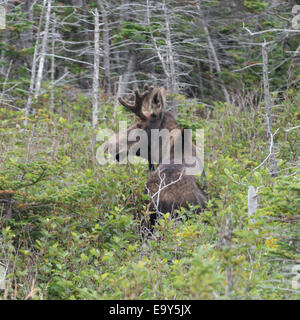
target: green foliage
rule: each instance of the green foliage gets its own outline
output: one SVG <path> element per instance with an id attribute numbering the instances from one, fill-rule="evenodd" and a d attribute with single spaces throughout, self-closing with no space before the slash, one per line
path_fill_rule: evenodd
<path id="1" fill-rule="evenodd" d="M 55 58 L 56 74 L 67 68 L 69 76 L 54 87 L 54 113 L 48 112 L 51 100 L 49 74 L 46 66 L 40 96 L 32 102 L 32 113 L 28 119 L 28 126 L 24 128 L 24 111 L 17 111 L 10 106 L 23 110 L 26 105 L 31 73 L 30 69 L 41 9 L 39 3 L 34 4 L 34 20 L 30 21 L 17 3 L 7 15 L 7 29 L 1 33 L 0 50 L 1 59 L 0 144 L 0 264 L 7 270 L 5 290 L 0 289 L 0 298 L 7 299 L 300 299 L 299 290 L 292 288 L 292 269 L 299 261 L 299 213 L 300 203 L 299 174 L 300 141 L 298 131 L 287 129 L 299 126 L 300 95 L 298 90 L 299 68 L 291 54 L 298 49 L 299 36 L 282 37 L 282 33 L 270 32 L 251 38 L 243 28 L 244 16 L 248 16 L 246 26 L 253 31 L 276 28 L 290 28 L 290 6 L 269 9 L 268 2 L 259 0 L 231 1 L 232 7 L 222 6 L 223 1 L 209 1 L 202 8 L 221 66 L 221 72 L 216 72 L 207 44 L 207 35 L 203 29 L 194 3 L 166 1 L 178 83 L 189 96 L 202 99 L 188 99 L 182 94 L 174 94 L 178 109 L 178 122 L 181 128 L 204 129 L 205 142 L 204 146 L 206 181 L 199 179 L 199 185 L 205 188 L 208 200 L 205 212 L 195 216 L 191 210 L 182 209 L 176 221 L 166 214 L 158 221 L 153 235 L 145 240 L 140 233 L 141 218 L 146 215 L 149 202 L 144 185 L 149 174 L 146 164 L 130 165 L 111 164 L 103 167 L 97 164 L 94 153 L 102 143 L 94 140 L 97 130 L 93 131 L 90 124 L 92 98 L 82 89 L 90 87 L 91 59 L 88 49 L 92 43 L 93 10 L 98 6 L 96 1 L 87 2 L 85 10 L 57 2 L 53 8 L 57 21 L 56 54 L 89 63 L 84 63 Z M 164 81 L 166 75 L 153 44 L 152 34 L 168 69 L 166 38 L 166 24 L 161 11 L 152 8 L 150 25 L 145 23 L 144 6 L 136 5 L 134 15 L 118 23 L 120 11 L 115 10 L 116 1 L 109 7 L 108 16 L 111 45 L 111 85 L 117 90 L 115 79 L 126 73 L 129 56 L 136 53 L 134 70 L 137 81 L 147 82 L 150 77 Z M 257 169 L 268 155 L 269 149 L 265 120 L 265 108 L 261 101 L 262 91 L 261 45 L 250 45 L 248 41 L 260 43 L 265 40 L 272 42 L 268 47 L 270 86 L 274 103 L 272 107 L 274 140 L 279 174 L 277 178 L 270 178 L 267 161 Z M 112 97 L 105 97 L 102 87 L 99 91 L 99 129 L 108 128 L 116 131 L 118 120 L 133 121 L 133 116 L 120 107 L 115 110 Z M 259 208 L 254 216 L 248 217 L 247 191 L 250 185 L 257 190 Z M 238 105 L 223 104 L 223 93 L 220 89 L 220 78 Z M 33 29 L 33 36 L 29 47 L 23 48 L 24 32 Z M 47 55 L 46 60 L 49 68 L 50 60 Z"/>
<path id="2" fill-rule="evenodd" d="M 147 33 L 149 33 L 149 28 L 140 24 L 131 22 L 127 21 L 123 23 L 121 27 L 121 31 L 115 36 L 114 40 L 115 44 L 125 39 L 130 39 L 136 42 L 145 42 L 147 38 Z"/>
<path id="3" fill-rule="evenodd" d="M 263 1 L 259 0 L 244 0 L 243 2 L 244 6 L 251 10 L 251 11 L 259 13 L 265 10 L 268 6 L 268 2 Z"/>
<path id="4" fill-rule="evenodd" d="M 258 189 L 259 210 L 249 221 L 247 211 L 247 192 L 251 170 L 261 163 L 267 151 L 264 110 L 258 107 L 250 111 L 216 102 L 213 110 L 180 95 L 175 96 L 179 107 L 178 121 L 183 128 L 203 128 L 205 132 L 205 149 L 208 204 L 205 212 L 198 216 L 186 209 L 179 213 L 181 220 L 176 222 L 166 213 L 156 226 L 154 236 L 144 240 L 139 233 L 140 218 L 146 213 L 149 199 L 143 192 L 148 173 L 146 164 L 123 165 L 113 164 L 99 167 L 93 160 L 93 151 L 90 144 L 93 132 L 88 122 L 78 120 L 88 116 L 86 109 L 90 101 L 80 93 L 70 102 L 59 88 L 55 91 L 56 99 L 66 103 L 60 115 L 49 113 L 46 109 L 37 107 L 49 104 L 49 96 L 43 95 L 36 103 L 36 114 L 30 117 L 28 129 L 24 130 L 23 123 L 24 113 L 0 109 L 1 126 L 0 187 L 0 208 L 1 244 L 0 261 L 7 266 L 6 291 L 0 291 L 1 298 L 63 299 L 287 299 L 299 297 L 296 291 L 291 289 L 291 269 L 299 257 L 297 253 L 300 199 L 297 178 L 288 164 L 299 157 L 299 135 L 279 132 L 275 143 L 285 151 L 276 156 L 281 174 L 277 179 L 270 178 L 267 167 L 263 166 L 252 175 L 251 184 Z M 298 120 L 297 108 L 298 96 L 289 92 L 286 101 L 286 107 L 278 111 L 280 122 L 274 122 L 274 127 L 295 127 Z M 100 127 L 111 127 L 115 130 L 115 121 L 100 122 Z M 128 119 L 127 113 L 119 109 L 118 118 Z M 108 118 L 112 117 L 111 105 L 104 108 Z M 68 108 L 74 111 L 70 117 L 67 112 Z M 287 269 L 282 268 L 283 260 L 287 264 Z"/>
<path id="5" fill-rule="evenodd" d="M 26 13 L 20 8 L 22 7 L 17 7 L 12 13 L 8 12 L 6 17 L 7 23 L 8 21 L 7 26 L 11 31 L 16 32 L 23 32 L 23 31 L 31 29 L 33 24 L 31 21 L 26 20 Z"/>

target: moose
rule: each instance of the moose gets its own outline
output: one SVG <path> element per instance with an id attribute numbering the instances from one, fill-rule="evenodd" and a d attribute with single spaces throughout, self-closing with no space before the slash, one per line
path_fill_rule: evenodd
<path id="1" fill-rule="evenodd" d="M 133 126 L 126 131 L 117 134 L 108 141 L 105 148 L 105 152 L 110 152 L 114 159 L 118 161 L 123 157 L 128 155 L 129 150 L 136 150 L 135 155 L 148 159 L 150 172 L 146 186 L 146 190 L 151 198 L 151 202 L 148 207 L 149 217 L 147 226 L 152 230 L 159 214 L 170 213 L 173 217 L 181 207 L 188 209 L 190 205 L 196 207 L 195 213 L 199 213 L 205 207 L 206 199 L 204 191 L 198 186 L 196 176 L 188 173 L 187 169 L 200 168 L 203 177 L 204 173 L 202 164 L 196 153 L 195 145 L 191 142 L 190 148 L 185 148 L 185 143 L 189 143 L 189 139 L 185 139 L 185 130 L 180 128 L 172 112 L 165 109 L 166 103 L 164 88 L 156 88 L 145 85 L 144 92 L 135 91 L 135 98 L 133 104 L 128 103 L 120 97 L 119 102 L 129 111 L 133 113 L 137 116 L 138 120 Z M 134 130 L 143 131 L 147 138 L 147 152 L 142 152 L 140 148 L 134 148 L 139 142 L 128 138 Z M 172 136 L 165 143 L 160 139 L 153 139 L 153 131 L 156 135 L 163 131 L 172 132 Z M 115 148 L 110 148 L 111 143 L 115 143 Z M 176 152 L 176 147 L 179 147 L 180 153 Z M 186 149 L 191 150 L 187 156 Z M 191 157 L 195 162 L 191 164 Z"/>

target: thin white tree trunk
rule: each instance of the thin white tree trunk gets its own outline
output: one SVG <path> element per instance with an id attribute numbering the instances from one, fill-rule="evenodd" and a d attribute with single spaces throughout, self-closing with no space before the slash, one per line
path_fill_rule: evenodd
<path id="1" fill-rule="evenodd" d="M 129 80 L 133 73 L 135 64 L 135 56 L 133 55 L 131 55 L 129 61 L 125 74 L 119 77 L 117 94 L 116 94 L 114 110 L 113 116 L 117 115 L 116 114 L 116 110 L 119 104 L 118 99 L 118 97 L 122 97 L 125 93 L 128 85 Z"/>
<path id="2" fill-rule="evenodd" d="M 147 22 L 149 29 L 151 40 L 154 46 L 155 51 L 160 61 L 164 72 L 167 78 L 168 85 L 169 87 L 169 79 L 170 77 L 168 69 L 164 59 L 161 52 L 160 48 L 159 48 L 155 39 L 151 25 L 151 13 L 150 9 L 149 0 L 147 0 L 147 6 L 146 10 L 147 18 Z"/>
<path id="3" fill-rule="evenodd" d="M 109 27 L 106 8 L 105 7 L 103 2 L 105 1 L 101 0 L 98 0 L 98 4 L 99 8 L 101 11 L 103 26 L 103 38 L 104 46 L 103 44 L 104 54 L 104 63 L 105 83 L 105 89 L 107 94 L 111 96 L 111 92 L 110 73 L 111 73 L 110 68 L 110 54 L 109 33 Z"/>
<path id="4" fill-rule="evenodd" d="M 177 106 L 173 98 L 173 94 L 177 92 L 177 81 L 175 65 L 174 59 L 173 46 L 172 48 L 171 34 L 169 17 L 169 13 L 166 5 L 165 0 L 164 0 L 163 5 L 164 14 L 166 30 L 166 35 L 167 53 L 169 72 L 170 92 L 169 92 L 172 109 L 174 113 L 175 117 L 177 117 Z"/>
<path id="5" fill-rule="evenodd" d="M 256 190 L 253 186 L 249 186 L 248 189 L 248 195 L 247 199 L 248 205 L 248 214 L 251 223 L 255 223 L 255 220 L 250 218 L 252 217 L 251 216 L 255 214 L 257 210 L 258 206 L 257 195 Z"/>
<path id="6" fill-rule="evenodd" d="M 28 98 L 25 111 L 25 116 L 24 125 L 26 128 L 28 121 L 28 117 L 30 113 L 31 109 L 31 107 L 34 91 L 34 87 L 36 76 L 36 70 L 37 60 L 39 49 L 40 36 L 44 14 L 46 4 L 46 0 L 44 0 L 42 10 L 40 17 L 38 29 L 36 39 L 34 52 L 33 57 L 31 72 L 31 76 L 30 81 Z"/>
<path id="7" fill-rule="evenodd" d="M 12 66 L 13 60 L 10 60 L 10 61 L 7 71 L 6 70 L 5 80 L 4 80 L 2 88 L 3 88 L 2 91 L 1 97 L 3 98 L 5 93 L 6 84 L 7 84 L 10 72 Z"/>
<path id="8" fill-rule="evenodd" d="M 41 51 L 41 53 L 37 75 L 35 91 L 35 93 L 34 97 L 37 98 L 39 94 L 43 73 L 44 66 L 46 53 L 49 29 L 50 20 L 51 8 L 51 4 L 52 0 L 48 0 L 47 12 L 46 13 L 45 27 L 43 35 Z"/>
<path id="9" fill-rule="evenodd" d="M 99 78 L 99 58 L 100 54 L 99 45 L 99 15 L 97 7 L 95 10 L 95 15 L 94 36 L 94 65 L 93 86 L 93 106 L 92 125 L 93 129 L 97 128 L 98 120 L 98 98 Z"/>
<path id="10" fill-rule="evenodd" d="M 199 86 L 200 96 L 203 101 L 203 91 L 204 85 L 203 87 L 202 71 L 201 65 L 200 61 L 197 61 L 197 64 L 199 72 Z"/>
<path id="11" fill-rule="evenodd" d="M 113 116 L 114 118 L 116 115 L 117 108 L 119 104 L 118 102 L 118 98 L 123 96 L 123 86 L 124 88 L 123 81 L 123 75 L 120 75 L 119 77 L 117 93 L 115 97 L 114 109 Z"/>
<path id="12" fill-rule="evenodd" d="M 51 59 L 51 81 L 50 100 L 50 111 L 53 112 L 54 112 L 54 96 L 55 78 L 55 37 L 56 21 L 55 14 L 53 14 L 52 31 L 51 51 L 52 54 Z"/>
<path id="13" fill-rule="evenodd" d="M 154 46 L 154 49 L 161 63 L 164 73 L 166 77 L 167 88 L 169 92 L 171 103 L 173 113 L 176 118 L 177 116 L 177 107 L 175 102 L 173 98 L 173 94 L 177 92 L 178 89 L 176 72 L 174 54 L 171 38 L 171 33 L 169 15 L 165 0 L 163 1 L 162 8 L 164 16 L 165 23 L 166 43 L 166 54 L 163 55 L 162 51 L 159 47 L 153 33 L 151 25 L 151 14 L 149 0 L 147 0 L 146 17 L 151 39 Z"/>
<path id="14" fill-rule="evenodd" d="M 270 141 L 269 146 L 269 168 L 271 176 L 275 177 L 278 176 L 277 162 L 276 161 L 274 153 L 274 143 L 272 131 L 271 105 L 270 93 L 269 86 L 268 65 L 268 55 L 266 46 L 265 42 L 263 45 L 262 43 L 262 54 L 263 72 L 264 94 L 265 105 L 266 111 L 266 116 L 267 128 L 268 136 Z"/>

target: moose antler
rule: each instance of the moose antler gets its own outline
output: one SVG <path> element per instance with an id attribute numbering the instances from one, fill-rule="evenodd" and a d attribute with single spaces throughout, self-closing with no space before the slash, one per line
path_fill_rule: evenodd
<path id="1" fill-rule="evenodd" d="M 130 104 L 126 102 L 120 97 L 119 96 L 119 101 L 125 108 L 134 113 L 142 120 L 146 120 L 147 119 L 142 110 L 144 99 L 152 92 L 153 88 L 154 87 L 150 87 L 149 89 L 148 85 L 145 85 L 144 88 L 144 92 L 140 94 L 138 90 L 135 90 L 135 99 L 134 104 Z"/>

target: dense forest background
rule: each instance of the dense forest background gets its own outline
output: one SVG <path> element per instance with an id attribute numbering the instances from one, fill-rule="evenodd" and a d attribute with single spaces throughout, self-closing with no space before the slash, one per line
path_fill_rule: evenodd
<path id="1" fill-rule="evenodd" d="M 197 0 L 193 1 L 177 0 L 130 0 L 66 1 L 42 0 L 0 1 L 0 13 L 7 18 L 0 31 L 0 299 L 299 299 L 300 264 L 299 248 L 300 186 L 299 182 L 300 110 L 300 2 L 289 0 Z M 168 108 L 173 111 L 181 128 L 204 128 L 207 207 L 202 215 L 196 216 L 189 212 L 182 212 L 183 221 L 175 221 L 167 214 L 160 220 L 152 237 L 144 240 L 139 233 L 140 217 L 145 213 L 149 198 L 144 192 L 148 171 L 147 164 L 100 166 L 96 160 L 96 152 L 101 143 L 96 138 L 98 130 L 108 128 L 117 130 L 120 119 L 132 124 L 134 117 L 120 106 L 117 97 L 130 97 L 134 88 L 142 88 L 145 83 L 166 88 Z"/>

